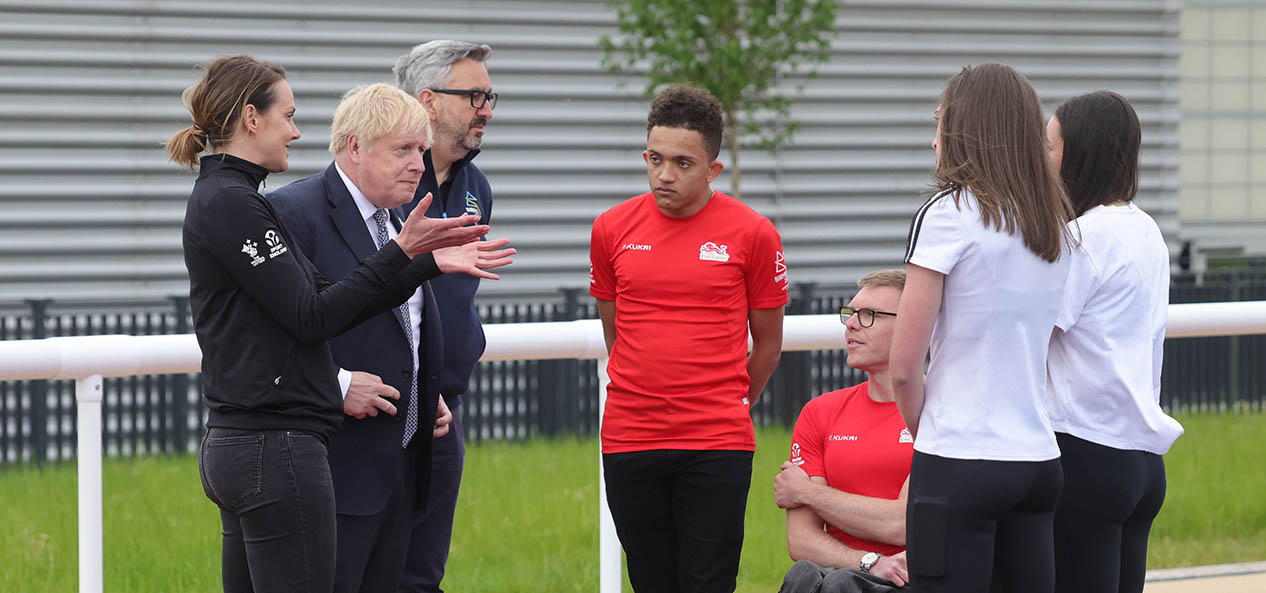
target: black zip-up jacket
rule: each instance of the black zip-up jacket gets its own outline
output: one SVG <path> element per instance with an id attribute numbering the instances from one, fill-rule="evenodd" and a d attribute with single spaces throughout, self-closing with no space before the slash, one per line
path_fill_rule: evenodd
<path id="1" fill-rule="evenodd" d="M 440 273 L 430 253 L 410 259 L 393 240 L 351 274 L 333 285 L 326 281 L 297 247 L 270 203 L 257 191 L 268 170 L 240 158 L 219 154 L 203 157 L 188 206 L 183 229 L 184 256 L 191 283 L 190 297 L 196 335 L 203 354 L 204 396 L 210 409 L 207 427 L 261 430 L 302 430 L 327 439 L 341 424 L 343 413 L 337 370 L 325 340 L 380 312 L 405 302 L 422 282 Z"/>
<path id="2" fill-rule="evenodd" d="M 475 366 L 485 350 L 486 344 L 485 334 L 473 300 L 481 281 L 478 277 L 462 274 L 447 274 L 430 281 L 443 322 L 444 350 L 444 368 L 441 378 L 441 391 L 450 409 L 461 405 L 460 395 L 466 392 Z M 491 224 L 493 194 L 486 176 L 472 161 L 481 151 L 474 149 L 450 166 L 448 177 L 443 185 L 437 183 L 429 149 L 424 154 L 425 170 L 412 202 L 404 207 L 407 216 L 428 192 L 433 193 L 433 201 L 425 214 L 433 218 L 457 217 L 468 213 L 481 217 L 477 224 Z"/>

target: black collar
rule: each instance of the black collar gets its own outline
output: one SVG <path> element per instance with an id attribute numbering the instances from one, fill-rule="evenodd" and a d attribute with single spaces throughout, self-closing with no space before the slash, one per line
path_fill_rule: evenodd
<path id="1" fill-rule="evenodd" d="M 259 186 L 267 176 L 269 171 L 263 167 L 250 161 L 229 154 L 220 153 L 205 156 L 201 158 L 199 170 L 199 179 L 221 170 L 232 172 L 240 176 L 258 190 Z"/>

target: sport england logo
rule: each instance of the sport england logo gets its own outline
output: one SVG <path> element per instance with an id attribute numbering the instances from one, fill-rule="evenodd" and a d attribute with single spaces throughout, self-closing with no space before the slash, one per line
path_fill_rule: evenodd
<path id="1" fill-rule="evenodd" d="M 258 255 L 258 243 L 249 239 L 245 239 L 241 252 L 245 253 L 250 259 L 250 265 L 253 267 L 257 266 L 265 261 L 265 257 Z"/>
<path id="2" fill-rule="evenodd" d="M 465 211 L 467 214 L 471 214 L 482 217 L 482 211 L 478 197 L 467 191 L 465 198 Z"/>
<path id="3" fill-rule="evenodd" d="M 782 283 L 784 291 L 788 290 L 788 278 L 784 255 L 781 251 L 777 251 L 775 259 L 774 282 L 777 284 Z"/>
<path id="4" fill-rule="evenodd" d="M 719 246 L 713 242 L 709 241 L 700 246 L 699 260 L 726 262 L 731 258 L 727 252 L 727 245 L 721 245 Z"/>
<path id="5" fill-rule="evenodd" d="M 908 428 L 903 428 L 900 433 L 899 438 L 899 444 L 909 443 L 913 443 L 914 440 Z"/>
<path id="6" fill-rule="evenodd" d="M 269 258 L 275 258 L 287 252 L 287 248 L 283 241 L 279 232 L 273 229 L 269 229 L 265 234 L 265 240 L 269 248 Z"/>

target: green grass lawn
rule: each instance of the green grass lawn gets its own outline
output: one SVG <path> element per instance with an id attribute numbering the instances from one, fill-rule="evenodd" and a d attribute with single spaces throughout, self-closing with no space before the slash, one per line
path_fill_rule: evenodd
<path id="1" fill-rule="evenodd" d="M 480 444 L 469 449 L 446 588 L 461 592 L 594 591 L 597 586 L 597 443 L 591 439 Z M 1193 414 L 1179 418 L 1188 430 L 1167 457 L 1169 495 L 1151 536 L 1150 568 L 1266 559 L 1266 414 Z M 218 512 L 202 494 L 194 457 L 107 460 L 104 471 L 105 586 L 108 591 L 219 591 Z M 61 464 L 42 468 L 10 468 L 0 473 L 0 591 L 59 592 L 77 589 L 76 496 L 74 465 Z M 790 442 L 788 431 L 760 430 L 746 523 L 746 538 L 738 588 L 741 593 L 776 591 L 789 562 L 785 549 L 783 512 L 773 505 L 772 480 Z"/>

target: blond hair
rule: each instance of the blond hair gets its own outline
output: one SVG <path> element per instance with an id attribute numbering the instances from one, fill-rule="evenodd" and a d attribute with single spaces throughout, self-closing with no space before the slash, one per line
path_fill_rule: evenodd
<path id="1" fill-rule="evenodd" d="M 869 272 L 862 277 L 857 281 L 858 288 L 865 288 L 869 286 L 883 286 L 892 287 L 903 291 L 906 280 L 906 271 L 901 269 L 886 269 Z"/>
<path id="2" fill-rule="evenodd" d="M 345 151 L 351 138 L 355 137 L 361 145 L 368 146 L 378 139 L 396 132 L 402 129 L 407 132 L 425 134 L 429 146 L 431 136 L 429 118 L 419 102 L 400 89 L 385 83 L 357 86 L 346 92 L 336 110 L 331 127 L 329 150 L 335 157 Z"/>

